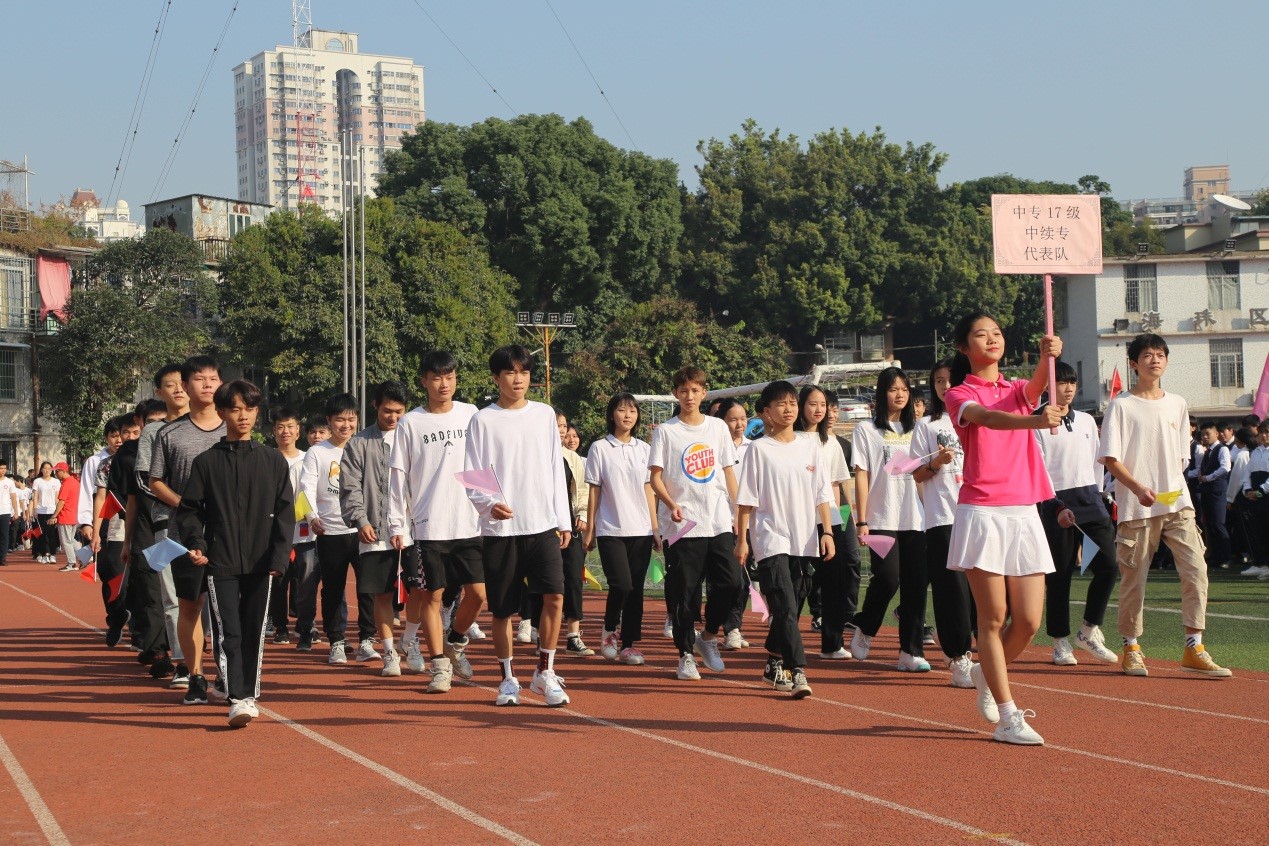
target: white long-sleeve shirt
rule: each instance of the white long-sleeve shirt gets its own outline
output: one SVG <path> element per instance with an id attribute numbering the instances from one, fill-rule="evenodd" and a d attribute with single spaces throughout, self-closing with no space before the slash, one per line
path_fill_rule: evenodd
<path id="1" fill-rule="evenodd" d="M 1248 491 L 1253 489 L 1252 476 L 1257 473 L 1269 473 L 1269 448 L 1262 445 L 1252 451 L 1246 469 L 1246 473 L 1242 485 L 1243 490 Z M 1269 479 L 1256 488 L 1263 494 L 1269 495 Z"/>
<path id="2" fill-rule="evenodd" d="M 300 486 L 320 521 L 324 535 L 339 535 L 355 533 L 356 528 L 347 526 L 343 520 L 340 499 L 340 477 L 343 446 L 337 447 L 327 440 L 309 448 L 305 454 L 300 475 Z"/>
<path id="3" fill-rule="evenodd" d="M 502 498 L 469 489 L 465 492 L 480 516 L 480 535 L 502 537 L 537 534 L 550 530 L 572 532 L 572 523 L 555 412 L 549 405 L 530 401 L 520 408 L 505 409 L 495 403 L 477 412 L 468 425 L 464 469 L 493 469 L 503 493 Z M 492 509 L 501 501 L 513 511 L 513 518 L 498 521 L 491 516 Z"/>
<path id="4" fill-rule="evenodd" d="M 1233 503 L 1241 493 L 1248 475 L 1248 467 L 1250 460 L 1250 451 L 1245 449 L 1238 449 L 1234 456 L 1226 498 L 1228 503 Z"/>
<path id="5" fill-rule="evenodd" d="M 85 460 L 82 468 L 80 480 L 80 491 L 77 509 L 77 524 L 82 525 L 92 526 L 94 517 L 94 498 L 96 491 L 96 481 L 98 468 L 103 460 L 110 456 L 108 448 L 103 448 Z"/>
<path id="6" fill-rule="evenodd" d="M 421 541 L 459 540 L 477 537 L 480 533 L 477 513 L 454 475 L 463 470 L 468 426 L 478 409 L 473 405 L 456 401 L 449 412 L 437 414 L 420 407 L 401 417 L 397 425 L 395 445 L 391 457 L 389 511 L 389 522 L 391 534 L 404 536 L 411 529 L 415 539 Z"/>

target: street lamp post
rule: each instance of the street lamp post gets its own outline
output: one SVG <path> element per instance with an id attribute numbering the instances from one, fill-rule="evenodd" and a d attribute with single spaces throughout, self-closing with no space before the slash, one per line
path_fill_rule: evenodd
<path id="1" fill-rule="evenodd" d="M 545 397 L 547 404 L 551 404 L 551 344 L 561 330 L 576 328 L 574 312 L 561 313 L 529 312 L 523 311 L 517 313 L 516 325 L 535 338 L 542 346 L 545 368 Z"/>

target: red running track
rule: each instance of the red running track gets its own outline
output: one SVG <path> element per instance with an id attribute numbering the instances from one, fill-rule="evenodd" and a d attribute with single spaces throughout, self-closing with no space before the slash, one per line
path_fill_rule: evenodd
<path id="1" fill-rule="evenodd" d="M 1105 665 L 1050 666 L 1045 649 L 1031 649 L 1013 671 L 1018 702 L 1039 714 L 1033 723 L 1049 744 L 1040 749 L 993 744 L 970 691 L 951 689 L 945 671 L 915 676 L 893 670 L 897 647 L 892 629 L 878 635 L 870 662 L 811 662 L 812 698 L 798 702 L 762 687 L 757 617 L 747 620 L 751 649 L 724 654 L 728 671 L 691 683 L 674 679 L 675 650 L 658 630 L 664 606 L 649 600 L 645 668 L 617 666 L 598 658 L 557 660 L 573 701 L 566 709 L 548 709 L 526 689 L 532 666 L 528 646 L 519 647 L 517 671 L 526 687 L 519 709 L 492 705 L 498 674 L 489 640 L 469 647 L 477 678 L 441 696 L 424 695 L 427 676 L 379 677 L 379 662 L 329 667 L 321 650 L 302 655 L 291 646 L 267 646 L 260 719 L 242 731 L 227 728 L 224 705 L 183 707 L 179 694 L 148 678 L 127 648 L 105 649 L 98 588 L 19 553 L 0 579 L 0 843 L 168 843 L 206 836 L 225 843 L 350 843 L 414 838 L 445 843 L 664 844 L 827 842 L 922 844 L 984 840 L 1031 844 L 1263 844 L 1269 827 L 1269 675 L 1241 671 L 1225 682 L 1188 677 L 1167 662 L 1150 659 L 1150 678 L 1127 678 Z M 587 636 L 597 642 L 601 598 L 588 594 Z"/>

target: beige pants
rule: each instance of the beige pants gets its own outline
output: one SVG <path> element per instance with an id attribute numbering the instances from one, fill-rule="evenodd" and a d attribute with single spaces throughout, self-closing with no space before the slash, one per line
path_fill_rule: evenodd
<path id="1" fill-rule="evenodd" d="M 1121 578 L 1118 618 L 1118 630 L 1123 637 L 1139 637 L 1143 632 L 1142 617 L 1146 581 L 1152 558 L 1162 540 L 1166 540 L 1173 555 L 1182 590 L 1182 621 L 1184 626 L 1202 631 L 1205 627 L 1208 582 L 1203 544 L 1195 522 L 1193 509 L 1187 508 L 1177 512 L 1139 520 L 1121 522 L 1117 528 L 1116 549 Z"/>

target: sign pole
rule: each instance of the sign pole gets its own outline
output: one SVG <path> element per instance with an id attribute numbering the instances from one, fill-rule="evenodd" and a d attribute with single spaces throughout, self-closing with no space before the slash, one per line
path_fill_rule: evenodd
<path id="1" fill-rule="evenodd" d="M 1054 335 L 1054 320 L 1052 286 L 1052 275 L 1045 273 L 1044 279 L 1045 334 L 1049 336 Z M 1048 383 L 1049 403 L 1053 405 L 1056 401 L 1056 361 L 1051 356 L 1048 361 Z M 1057 434 L 1057 428 L 1052 428 L 1051 434 Z"/>

